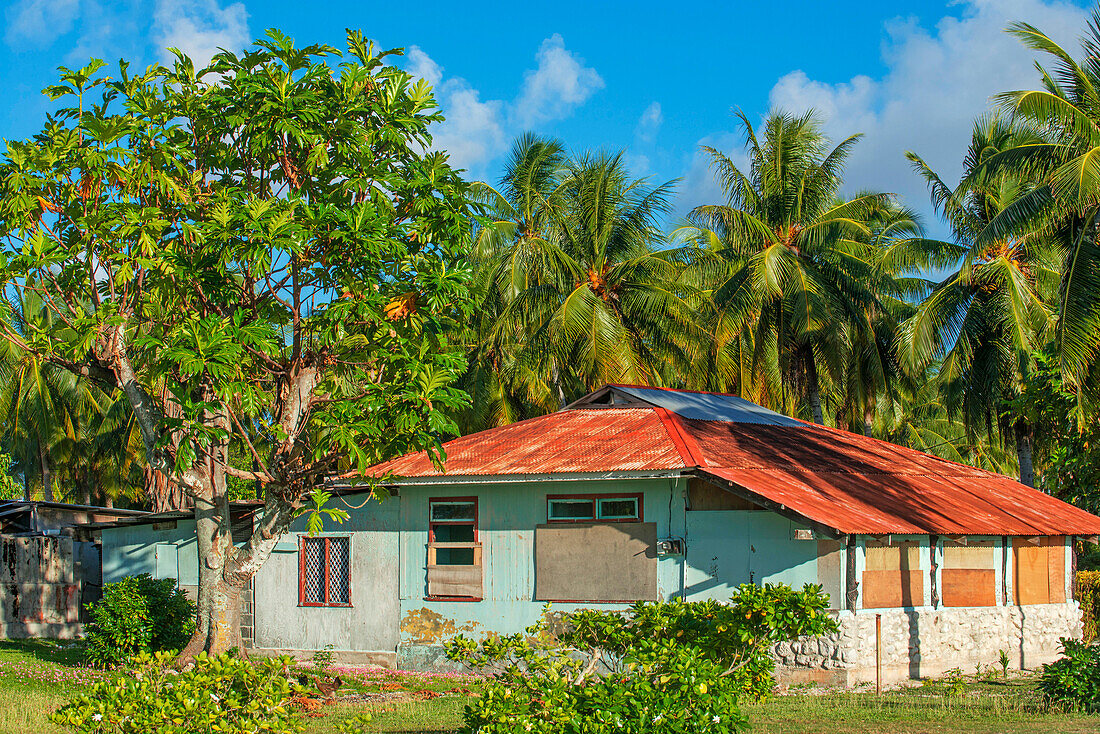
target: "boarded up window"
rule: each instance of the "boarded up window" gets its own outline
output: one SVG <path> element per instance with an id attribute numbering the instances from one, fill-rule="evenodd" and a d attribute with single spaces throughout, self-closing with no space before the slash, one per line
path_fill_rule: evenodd
<path id="1" fill-rule="evenodd" d="M 906 541 L 888 545 L 869 540 L 866 547 L 865 566 L 862 583 L 862 608 L 890 608 L 923 606 L 923 574 L 920 569 L 920 544 L 914 541 Z"/>
<path id="2" fill-rule="evenodd" d="M 657 600 L 656 523 L 606 523 L 549 524 L 537 526 L 535 536 L 535 561 L 536 569 L 535 598 L 539 601 L 559 601 L 604 602 Z"/>
<path id="3" fill-rule="evenodd" d="M 965 545 L 956 544 L 949 541 L 944 544 L 941 576 L 943 605 L 947 607 L 996 606 L 996 566 L 998 558 L 998 552 L 992 541 L 972 541 Z"/>
<path id="4" fill-rule="evenodd" d="M 1057 603 L 1065 603 L 1065 542 L 1063 537 L 1040 538 L 1037 543 L 1023 538 L 1012 538 L 1013 586 L 1014 601 L 1018 605 Z"/>
<path id="5" fill-rule="evenodd" d="M 823 588 L 823 592 L 829 596 L 829 609 L 842 609 L 844 601 L 843 586 L 844 546 L 841 542 L 833 540 L 818 540 L 818 558 L 817 562 L 818 576 L 818 582 Z"/>

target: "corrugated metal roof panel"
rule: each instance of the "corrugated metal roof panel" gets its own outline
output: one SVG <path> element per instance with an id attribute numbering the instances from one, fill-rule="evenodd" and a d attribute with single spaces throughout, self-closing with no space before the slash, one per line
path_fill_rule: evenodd
<path id="1" fill-rule="evenodd" d="M 446 443 L 446 473 L 450 475 L 493 475 L 683 469 L 685 463 L 657 414 L 650 408 L 630 409 L 580 409 L 559 412 L 464 436 Z M 379 476 L 386 474 L 421 477 L 443 475 L 434 466 L 425 452 L 418 452 L 372 467 L 372 474 Z"/>
<path id="2" fill-rule="evenodd" d="M 455 439 L 446 444 L 446 475 L 467 476 L 621 472 L 694 468 L 718 481 L 730 482 L 813 521 L 847 534 L 1100 535 L 1100 518 L 1010 479 L 876 439 L 788 419 L 794 425 L 688 419 L 670 406 L 581 408 L 572 409 Z M 441 476 L 423 451 L 376 466 L 371 474 L 416 477 Z M 646 392 L 670 392 L 637 387 L 642 400 L 652 402 Z"/>
<path id="3" fill-rule="evenodd" d="M 622 385 L 612 385 L 610 387 L 647 402 L 667 409 L 684 418 L 754 424 L 777 425 L 800 428 L 808 425 L 800 421 L 770 410 L 739 397 L 731 395 Z"/>

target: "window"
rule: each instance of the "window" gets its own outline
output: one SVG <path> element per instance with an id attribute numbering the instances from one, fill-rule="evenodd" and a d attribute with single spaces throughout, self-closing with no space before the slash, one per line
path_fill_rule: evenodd
<path id="1" fill-rule="evenodd" d="M 548 522 L 634 522 L 642 519 L 640 494 L 616 494 L 612 495 L 570 495 L 566 496 L 554 495 L 548 496 L 547 515 Z"/>
<path id="2" fill-rule="evenodd" d="M 350 537 L 307 537 L 303 536 L 300 540 L 300 571 L 299 580 L 300 606 L 351 606 L 350 591 Z"/>
<path id="3" fill-rule="evenodd" d="M 429 533 L 427 575 L 427 593 L 429 598 L 468 600 L 480 600 L 482 596 L 482 545 L 478 542 L 477 519 L 477 498 L 438 498 L 429 500 Z"/>

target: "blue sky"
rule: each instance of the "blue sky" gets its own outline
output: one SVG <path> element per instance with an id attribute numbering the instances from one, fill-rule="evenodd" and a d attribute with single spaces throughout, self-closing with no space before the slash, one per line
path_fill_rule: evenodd
<path id="1" fill-rule="evenodd" d="M 38 128 L 49 104 L 40 94 L 59 64 L 76 65 L 93 56 L 145 64 L 162 58 L 163 46 L 177 46 L 202 59 L 218 47 L 241 48 L 268 27 L 279 27 L 300 41 L 342 44 L 345 27 L 357 27 L 386 47 L 403 46 L 409 51 L 402 65 L 435 83 L 447 120 L 436 139 L 474 177 L 495 181 L 512 138 L 527 128 L 561 137 L 572 148 L 626 149 L 634 173 L 660 181 L 678 178 L 677 212 L 719 197 L 699 145 L 707 144 L 735 153 L 741 142 L 731 111 L 741 107 L 755 122 L 772 107 L 819 110 L 831 136 L 866 133 L 848 167 L 848 191 L 870 188 L 897 193 L 922 210 L 933 233 L 944 234 L 929 210 L 923 185 L 910 171 L 903 152 L 916 149 L 950 180 L 956 179 L 973 117 L 987 108 L 990 94 L 1036 84 L 1030 57 L 1002 30 L 1011 19 L 1027 20 L 1070 45 L 1083 33 L 1084 3 L 1037 0 L 963 0 L 951 3 L 786 2 L 776 3 L 559 2 L 554 4 L 414 3 L 191 0 L 28 0 L 5 3 L 0 51 L 0 137 L 27 137 Z"/>

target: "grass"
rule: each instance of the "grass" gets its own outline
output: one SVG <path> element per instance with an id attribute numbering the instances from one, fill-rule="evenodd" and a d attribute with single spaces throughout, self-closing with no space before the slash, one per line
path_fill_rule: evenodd
<path id="1" fill-rule="evenodd" d="M 1031 677 L 982 680 L 971 676 L 947 681 L 933 681 L 880 695 L 858 692 L 823 692 L 807 687 L 764 703 L 745 706 L 754 734 L 987 734 L 1092 733 L 1100 731 L 1100 717 L 1051 709 L 1042 702 Z M 335 734 L 339 723 L 366 711 L 374 715 L 368 731 L 415 734 L 449 734 L 460 729 L 462 710 L 468 696 L 477 692 L 477 681 L 464 676 L 419 674 L 337 666 L 333 670 L 345 680 L 339 704 L 321 708 L 322 717 L 306 719 L 306 734 Z M 39 641 L 0 641 L 0 734 L 63 734 L 46 719 L 48 713 L 91 683 L 110 675 L 82 667 L 77 645 Z"/>

